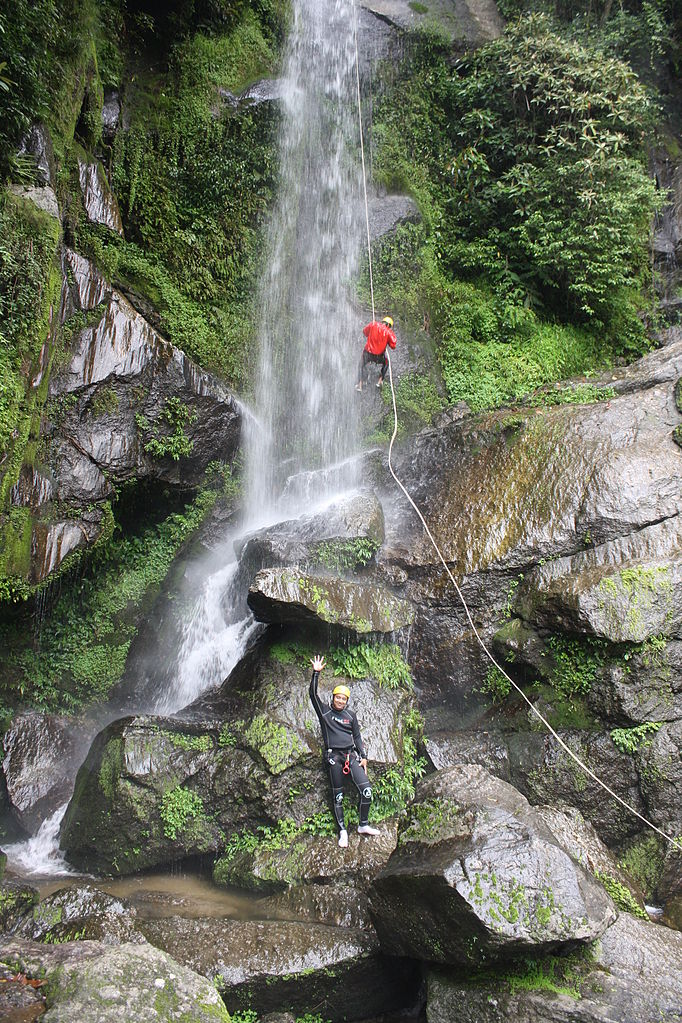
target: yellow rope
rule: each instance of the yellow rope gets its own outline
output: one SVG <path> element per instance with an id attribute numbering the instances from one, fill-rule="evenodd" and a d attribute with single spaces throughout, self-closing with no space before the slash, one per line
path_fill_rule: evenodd
<path id="1" fill-rule="evenodd" d="M 386 354 L 389 365 L 389 380 L 393 405 L 394 425 L 388 452 L 388 468 L 394 480 L 418 516 L 429 539 L 453 586 L 463 607 L 472 630 L 481 648 L 494 667 L 498 669 L 563 749 L 586 774 L 623 807 L 675 848 L 680 848 L 680 840 L 669 836 L 618 795 L 587 766 L 557 733 L 529 698 L 494 658 L 477 630 L 465 599 L 430 530 L 422 513 L 401 481 L 394 470 L 392 462 L 393 445 L 397 435 L 398 420 L 391 361 L 387 349 Z M 365 203 L 370 287 L 372 302 L 372 315 L 375 320 L 372 268 L 372 260 L 362 122 L 356 4 L 353 0 L 357 94 Z"/>

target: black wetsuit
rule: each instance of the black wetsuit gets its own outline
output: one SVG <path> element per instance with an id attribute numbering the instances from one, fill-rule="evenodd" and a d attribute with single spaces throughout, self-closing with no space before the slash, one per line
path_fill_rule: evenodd
<path id="1" fill-rule="evenodd" d="M 368 825 L 368 815 L 372 797 L 371 785 L 365 771 L 360 762 L 366 756 L 357 718 L 354 712 L 346 707 L 341 712 L 332 706 L 325 707 L 320 700 L 317 687 L 320 672 L 313 671 L 310 685 L 310 698 L 319 720 L 322 732 L 325 762 L 328 767 L 332 789 L 334 815 L 340 829 L 345 830 L 343 806 L 343 791 L 344 765 L 348 765 L 350 775 L 359 793 L 359 826 Z"/>

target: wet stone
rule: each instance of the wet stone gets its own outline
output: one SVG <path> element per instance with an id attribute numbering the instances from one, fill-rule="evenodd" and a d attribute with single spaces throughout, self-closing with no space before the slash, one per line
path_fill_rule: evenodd
<path id="1" fill-rule="evenodd" d="M 41 900 L 13 931 L 16 935 L 35 941 L 61 942 L 75 940 L 97 940 L 106 945 L 117 945 L 125 942 L 142 940 L 136 932 L 136 910 L 123 901 L 97 889 L 91 885 L 78 885 L 62 889 Z"/>
<path id="2" fill-rule="evenodd" d="M 327 624 L 336 625 L 358 634 L 393 632 L 413 623 L 415 611 L 409 603 L 396 597 L 383 587 L 346 581 L 341 579 L 308 574 L 289 569 L 271 569 L 259 571 L 249 591 L 248 604 L 259 621 L 278 624 L 308 622 L 317 619 Z"/>
<path id="3" fill-rule="evenodd" d="M 410 1004 L 416 995 L 417 979 L 413 968 L 402 963 L 395 964 L 380 953 L 376 939 L 362 931 L 296 922 L 271 921 L 187 920 L 180 917 L 140 924 L 146 937 L 171 955 L 213 981 L 219 989 L 230 1013 L 250 1008 L 260 1014 L 288 1009 L 298 1016 L 312 1010 L 333 1023 L 346 1019 L 361 1019 Z"/>
<path id="4" fill-rule="evenodd" d="M 603 888 L 560 846 L 552 832 L 519 792 L 478 766 L 464 765 L 440 771 L 421 782 L 399 831 L 397 849 L 370 887 L 371 911 L 382 946 L 389 953 L 444 963 L 476 964 L 549 951 L 595 940 L 617 916 Z"/>
<path id="5" fill-rule="evenodd" d="M 73 775 L 89 739 L 88 729 L 74 719 L 35 712 L 26 712 L 15 717 L 3 740 L 4 756 L 3 767 L 12 814 L 24 830 L 30 834 L 35 833 L 43 821 L 67 800 L 71 791 Z"/>

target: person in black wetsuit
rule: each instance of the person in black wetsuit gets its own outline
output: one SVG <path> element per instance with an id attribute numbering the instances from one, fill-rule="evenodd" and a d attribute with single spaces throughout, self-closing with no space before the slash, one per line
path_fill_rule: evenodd
<path id="1" fill-rule="evenodd" d="M 339 828 L 339 847 L 348 847 L 348 835 L 345 825 L 343 805 L 343 774 L 350 775 L 359 792 L 359 820 L 358 833 L 362 835 L 379 835 L 379 831 L 368 824 L 368 816 L 372 798 L 372 788 L 366 773 L 367 761 L 356 714 L 347 707 L 351 691 L 345 686 L 338 686 L 333 690 L 331 703 L 327 708 L 322 704 L 317 690 L 319 675 L 325 666 L 325 658 L 318 656 L 311 659 L 313 670 L 309 691 L 311 701 L 318 717 L 322 732 L 325 762 L 328 768 L 332 789 L 334 814 Z"/>

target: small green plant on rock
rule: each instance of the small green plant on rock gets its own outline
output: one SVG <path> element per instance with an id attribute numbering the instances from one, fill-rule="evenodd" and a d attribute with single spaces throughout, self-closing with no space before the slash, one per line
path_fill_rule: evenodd
<path id="1" fill-rule="evenodd" d="M 317 562 L 330 570 L 339 572 L 354 571 L 367 565 L 374 556 L 379 546 L 377 542 L 369 537 L 358 537 L 347 540 L 329 541 L 317 544 L 314 556 Z"/>
<path id="2" fill-rule="evenodd" d="M 185 432 L 185 427 L 194 423 L 197 418 L 197 413 L 190 409 L 177 397 L 167 399 L 157 422 L 163 421 L 170 432 L 158 433 L 154 431 L 152 436 L 144 445 L 144 450 L 156 458 L 162 458 L 167 456 L 176 461 L 191 454 L 194 444 Z M 152 429 L 146 417 L 140 414 L 135 414 L 135 420 L 138 427 L 143 433 Z"/>
<path id="3" fill-rule="evenodd" d="M 328 655 L 335 674 L 357 679 L 374 678 L 382 686 L 391 689 L 403 688 L 411 691 L 413 684 L 409 666 L 403 658 L 399 648 L 395 645 L 383 644 L 375 647 L 364 643 L 345 648 L 337 647 L 330 650 Z"/>
<path id="4" fill-rule="evenodd" d="M 619 865 L 624 872 L 634 879 L 642 890 L 646 898 L 653 898 L 658 885 L 664 868 L 663 840 L 652 833 L 647 833 L 634 840 L 622 854 L 619 860 Z"/>
<path id="5" fill-rule="evenodd" d="M 296 759 L 306 751 L 297 736 L 289 732 L 283 725 L 278 724 L 263 714 L 254 718 L 245 734 L 246 741 L 256 749 L 265 761 L 271 773 L 275 775 L 282 773 Z"/>
<path id="6" fill-rule="evenodd" d="M 175 840 L 179 832 L 186 827 L 188 820 L 197 818 L 203 815 L 204 807 L 202 798 L 198 794 L 179 786 L 163 795 L 160 811 L 165 837 L 171 840 Z"/>
<path id="7" fill-rule="evenodd" d="M 610 735 L 612 740 L 620 752 L 628 754 L 635 754 L 644 746 L 649 745 L 650 741 L 646 737 L 656 733 L 662 726 L 662 722 L 645 722 L 631 729 L 618 728 L 611 730 Z"/>

